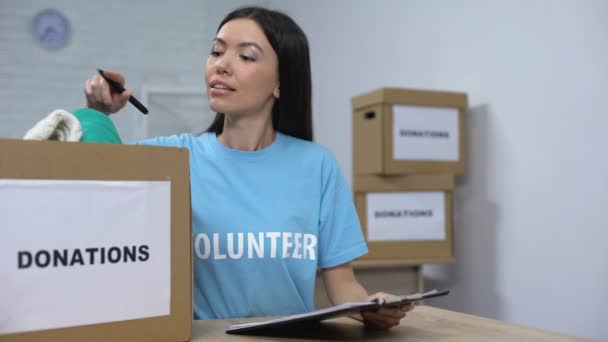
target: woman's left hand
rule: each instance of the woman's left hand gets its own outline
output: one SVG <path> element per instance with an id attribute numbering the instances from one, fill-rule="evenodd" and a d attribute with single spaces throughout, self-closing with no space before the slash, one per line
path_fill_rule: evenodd
<path id="1" fill-rule="evenodd" d="M 415 304 L 411 303 L 405 305 L 386 307 L 375 310 L 370 310 L 362 311 L 361 314 L 364 324 L 369 327 L 379 329 L 389 329 L 400 324 L 401 319 L 405 317 L 407 312 L 413 310 Z M 381 292 L 375 294 L 368 297 L 369 301 L 378 300 L 386 300 L 394 296 Z"/>

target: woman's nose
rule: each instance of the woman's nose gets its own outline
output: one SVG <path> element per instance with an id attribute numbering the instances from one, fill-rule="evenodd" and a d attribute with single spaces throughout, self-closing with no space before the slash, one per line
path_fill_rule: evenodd
<path id="1" fill-rule="evenodd" d="M 216 73 L 219 74 L 229 74 L 230 72 L 230 64 L 225 55 L 216 60 Z"/>

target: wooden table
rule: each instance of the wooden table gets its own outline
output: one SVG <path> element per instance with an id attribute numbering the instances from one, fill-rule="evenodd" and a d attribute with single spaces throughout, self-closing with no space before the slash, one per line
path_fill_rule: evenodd
<path id="1" fill-rule="evenodd" d="M 373 331 L 365 329 L 359 322 L 349 318 L 340 318 L 326 321 L 314 328 L 308 328 L 292 329 L 269 333 L 264 336 L 229 335 L 224 332 L 229 325 L 264 320 L 261 318 L 253 318 L 222 320 L 194 321 L 192 341 L 276 341 L 289 340 L 312 341 L 336 341 L 341 340 L 354 341 L 358 340 L 391 341 L 505 341 L 513 342 L 534 341 L 586 341 L 582 339 L 541 330 L 524 327 L 486 318 L 425 306 L 418 306 L 413 312 L 409 313 L 399 326 L 388 331 Z"/>

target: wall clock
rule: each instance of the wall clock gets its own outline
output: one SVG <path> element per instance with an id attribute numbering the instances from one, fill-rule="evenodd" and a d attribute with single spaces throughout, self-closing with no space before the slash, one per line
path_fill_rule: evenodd
<path id="1" fill-rule="evenodd" d="M 47 49 L 57 49 L 66 45 L 70 37 L 70 24 L 67 18 L 60 11 L 53 9 L 44 9 L 35 16 L 32 23 L 32 33 L 36 41 L 43 47 Z"/>

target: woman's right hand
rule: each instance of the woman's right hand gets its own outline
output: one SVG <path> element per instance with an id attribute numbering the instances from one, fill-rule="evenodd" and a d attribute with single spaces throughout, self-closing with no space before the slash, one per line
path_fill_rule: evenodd
<path id="1" fill-rule="evenodd" d="M 112 91 L 107 81 L 97 74 L 85 81 L 85 92 L 87 104 L 85 105 L 89 108 L 94 109 L 109 115 L 115 113 L 124 107 L 132 93 L 129 89 L 120 94 L 116 92 Z M 105 76 L 120 83 L 124 86 L 125 80 L 121 73 L 112 71 L 104 71 Z"/>

